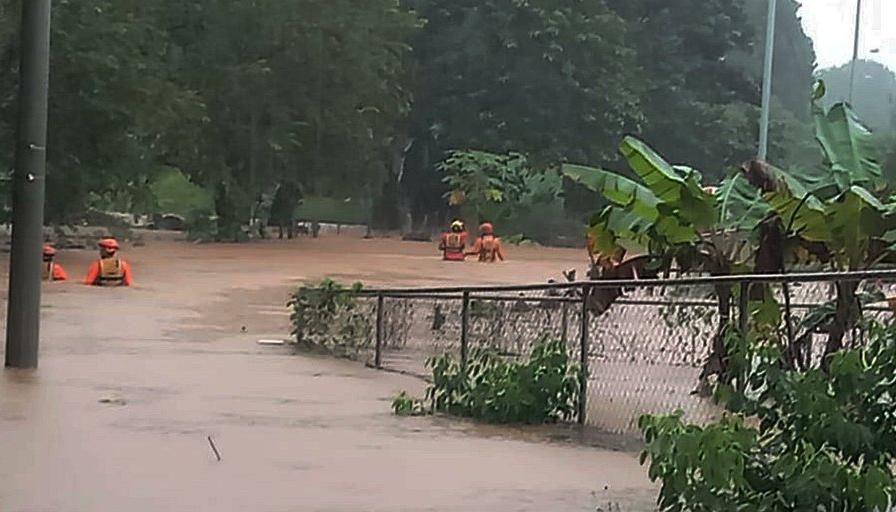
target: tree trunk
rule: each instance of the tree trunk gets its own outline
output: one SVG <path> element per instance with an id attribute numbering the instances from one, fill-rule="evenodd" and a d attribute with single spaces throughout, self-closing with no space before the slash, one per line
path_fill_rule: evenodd
<path id="1" fill-rule="evenodd" d="M 822 368 L 827 369 L 832 355 L 843 349 L 843 341 L 846 333 L 854 327 L 859 317 L 859 306 L 856 292 L 859 282 L 837 282 L 835 286 L 837 294 L 835 314 L 831 325 L 822 363 Z"/>
<path id="2" fill-rule="evenodd" d="M 717 304 L 719 315 L 719 326 L 713 338 L 711 351 L 703 368 L 700 377 L 700 381 L 703 382 L 711 375 L 717 375 L 720 382 L 726 382 L 730 380 L 727 370 L 727 348 L 725 342 L 726 333 L 730 327 L 731 321 L 731 307 L 732 287 L 728 285 L 719 285 L 715 287 L 717 299 Z"/>

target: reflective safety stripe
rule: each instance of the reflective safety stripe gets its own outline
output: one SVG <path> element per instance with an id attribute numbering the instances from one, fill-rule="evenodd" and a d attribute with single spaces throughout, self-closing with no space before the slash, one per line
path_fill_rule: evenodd
<path id="1" fill-rule="evenodd" d="M 451 250 L 458 251 L 464 249 L 463 239 L 461 235 L 457 233 L 452 233 L 448 235 L 446 242 L 446 249 Z"/>

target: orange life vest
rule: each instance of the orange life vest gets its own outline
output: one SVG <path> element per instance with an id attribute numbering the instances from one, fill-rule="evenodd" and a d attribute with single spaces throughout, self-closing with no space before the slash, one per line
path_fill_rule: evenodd
<path id="1" fill-rule="evenodd" d="M 111 257 L 109 258 L 101 258 L 99 262 L 100 264 L 100 271 L 97 280 L 97 284 L 101 286 L 120 286 L 124 284 L 125 273 L 119 258 L 115 257 Z"/>
<path id="2" fill-rule="evenodd" d="M 461 233 L 452 232 L 447 234 L 445 246 L 446 250 L 455 252 L 461 251 L 465 248 L 465 244 Z"/>
<path id="3" fill-rule="evenodd" d="M 494 262 L 496 259 L 496 252 L 498 244 L 495 236 L 491 235 L 483 235 L 481 238 L 481 242 L 479 258 L 480 261 L 489 262 Z"/>

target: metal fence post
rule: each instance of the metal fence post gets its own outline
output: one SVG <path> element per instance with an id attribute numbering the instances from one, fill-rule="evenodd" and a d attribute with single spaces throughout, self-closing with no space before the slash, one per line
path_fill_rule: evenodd
<path id="1" fill-rule="evenodd" d="M 375 354 L 375 367 L 379 370 L 382 366 L 382 350 L 384 331 L 383 333 L 384 307 L 384 298 L 381 294 L 377 296 L 376 327 Z"/>
<path id="2" fill-rule="evenodd" d="M 469 309 L 470 295 L 469 291 L 464 291 L 462 297 L 461 340 L 460 339 L 461 347 L 461 363 L 464 368 L 466 366 L 468 355 L 468 341 L 469 319 Z"/>
<path id="3" fill-rule="evenodd" d="M 749 295 L 751 286 L 751 282 L 747 281 L 740 281 L 740 292 L 738 304 L 738 319 L 739 323 L 738 325 L 741 336 L 746 336 L 749 317 Z"/>
<path id="4" fill-rule="evenodd" d="M 581 317 L 580 358 L 581 371 L 578 410 L 578 421 L 580 425 L 584 425 L 587 418 L 587 401 L 589 366 L 588 356 L 589 348 L 589 318 L 588 301 L 591 288 L 585 285 L 582 290 Z"/>
<path id="5" fill-rule="evenodd" d="M 568 341 L 568 328 L 569 314 L 568 305 L 565 299 L 562 303 L 561 332 L 561 339 L 564 345 L 567 345 Z"/>

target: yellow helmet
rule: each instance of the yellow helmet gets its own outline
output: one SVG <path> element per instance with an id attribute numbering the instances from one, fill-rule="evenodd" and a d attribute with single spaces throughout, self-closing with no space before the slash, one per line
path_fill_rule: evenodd
<path id="1" fill-rule="evenodd" d="M 451 223 L 451 229 L 453 230 L 457 229 L 458 230 L 462 230 L 464 229 L 464 225 L 463 221 L 459 220 L 456 220 Z"/>

